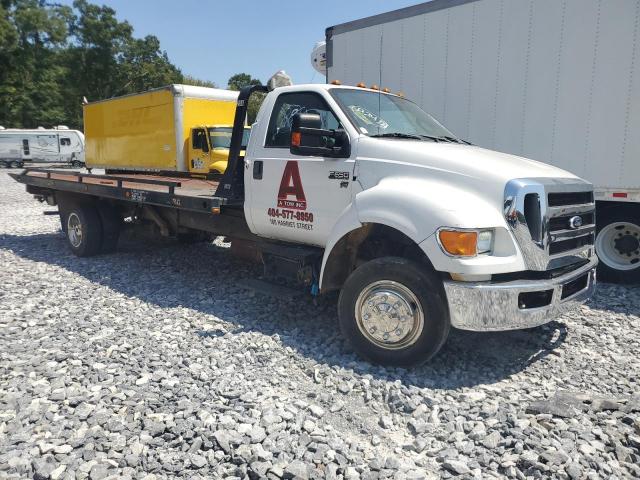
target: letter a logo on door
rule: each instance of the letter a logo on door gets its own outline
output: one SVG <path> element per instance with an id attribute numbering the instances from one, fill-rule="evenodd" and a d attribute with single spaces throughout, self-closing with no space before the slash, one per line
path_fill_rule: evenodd
<path id="1" fill-rule="evenodd" d="M 287 208 L 301 210 L 306 210 L 306 199 L 302 184 L 297 161 L 287 161 L 283 174 L 278 195 L 278 207 L 283 208 Z"/>

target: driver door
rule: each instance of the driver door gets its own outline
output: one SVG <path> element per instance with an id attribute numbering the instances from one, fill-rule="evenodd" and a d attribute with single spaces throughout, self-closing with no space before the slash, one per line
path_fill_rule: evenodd
<path id="1" fill-rule="evenodd" d="M 320 115 L 323 129 L 339 129 L 343 126 L 324 98 L 318 92 L 284 92 L 276 98 L 263 144 L 256 147 L 248 163 L 245 178 L 246 184 L 250 183 L 250 203 L 249 210 L 254 232 L 261 236 L 320 246 L 324 246 L 329 234 L 337 220 L 352 200 L 352 182 L 355 163 L 355 148 L 352 148 L 351 158 L 336 158 L 294 155 L 290 153 L 291 124 L 295 113 L 314 113 Z"/>
<path id="2" fill-rule="evenodd" d="M 191 130 L 191 139 L 189 151 L 189 171 L 195 173 L 209 173 L 210 155 L 210 148 L 206 129 L 202 127 L 196 127 Z"/>

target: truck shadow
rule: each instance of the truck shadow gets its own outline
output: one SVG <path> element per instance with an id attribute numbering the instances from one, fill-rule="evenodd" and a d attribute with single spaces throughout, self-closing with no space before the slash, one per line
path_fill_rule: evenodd
<path id="1" fill-rule="evenodd" d="M 276 299 L 251 292 L 238 285 L 242 280 L 260 275 L 261 268 L 232 258 L 227 248 L 204 244 L 185 246 L 163 242 L 159 245 L 130 242 L 121 245 L 119 253 L 88 258 L 77 258 L 68 251 L 65 238 L 60 232 L 25 236 L 0 235 L 0 248 L 30 261 L 47 263 L 83 277 L 94 284 L 108 287 L 114 291 L 165 308 L 183 307 L 230 322 L 232 327 L 205 329 L 194 327 L 194 334 L 206 341 L 207 337 L 244 332 L 257 332 L 267 335 L 277 335 L 282 342 L 313 362 L 352 369 L 357 373 L 391 381 L 400 380 L 406 385 L 434 388 L 457 388 L 497 382 L 538 362 L 561 346 L 567 336 L 567 328 L 562 322 L 554 322 L 531 330 L 488 333 L 453 331 L 443 350 L 426 366 L 410 369 L 385 368 L 360 360 L 351 350 L 340 334 L 335 313 L 335 296 L 329 296 L 317 302 L 306 296 Z"/>

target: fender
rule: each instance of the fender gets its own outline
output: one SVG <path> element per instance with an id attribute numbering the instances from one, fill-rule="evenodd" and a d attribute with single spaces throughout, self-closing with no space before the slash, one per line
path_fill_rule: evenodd
<path id="1" fill-rule="evenodd" d="M 451 272 L 466 271 L 476 259 L 457 259 L 449 257 L 439 250 L 434 251 L 425 240 L 435 238 L 435 232 L 441 227 L 466 228 L 493 228 L 500 229 L 499 235 L 504 251 L 500 253 L 501 263 L 512 264 L 516 257 L 515 244 L 509 240 L 510 236 L 505 227 L 505 222 L 500 212 L 476 193 L 461 189 L 448 183 L 436 180 L 407 177 L 386 177 L 375 186 L 357 193 L 352 203 L 345 209 L 332 229 L 327 241 L 320 274 L 320 287 L 322 291 L 326 263 L 335 245 L 348 233 L 368 223 L 385 225 L 401 232 L 419 245 L 437 270 Z"/>

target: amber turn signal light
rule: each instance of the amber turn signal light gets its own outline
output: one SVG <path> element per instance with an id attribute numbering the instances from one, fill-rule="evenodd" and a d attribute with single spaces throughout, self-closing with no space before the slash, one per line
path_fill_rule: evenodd
<path id="1" fill-rule="evenodd" d="M 294 146 L 300 146 L 301 142 L 301 133 L 299 132 L 292 132 L 291 135 L 291 145 Z"/>
<path id="2" fill-rule="evenodd" d="M 474 231 L 441 230 L 438 234 L 441 246 L 449 255 L 471 257 L 477 255 L 477 241 L 478 233 Z"/>

